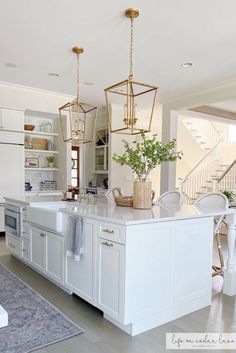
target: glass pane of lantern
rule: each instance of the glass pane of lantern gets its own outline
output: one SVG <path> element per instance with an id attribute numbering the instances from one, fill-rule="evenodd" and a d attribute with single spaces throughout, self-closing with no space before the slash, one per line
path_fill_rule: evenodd
<path id="1" fill-rule="evenodd" d="M 94 136 L 96 123 L 97 113 L 97 108 L 95 107 L 87 106 L 86 108 L 87 110 L 86 115 L 85 126 L 84 139 L 84 143 L 90 142 L 93 140 Z"/>
<path id="2" fill-rule="evenodd" d="M 150 131 L 154 106 L 155 104 L 155 98 L 156 90 L 150 90 L 150 88 L 146 87 L 144 87 L 146 91 L 142 94 L 143 93 L 139 94 L 140 92 L 140 86 L 136 85 L 134 85 L 134 95 L 135 95 L 134 99 L 135 113 L 136 121 L 135 128 L 139 130 Z"/>
<path id="3" fill-rule="evenodd" d="M 124 120 L 125 118 L 125 107 L 127 103 L 127 81 L 125 81 L 125 83 L 117 85 L 110 90 L 106 92 L 107 94 L 107 100 L 109 105 L 112 105 L 112 112 L 110 108 L 109 111 L 109 119 L 112 126 L 111 125 L 111 129 L 112 131 L 116 131 L 118 132 L 126 127 Z"/>
<path id="4" fill-rule="evenodd" d="M 111 123 L 111 131 L 115 132 L 119 132 L 129 134 L 135 134 L 140 133 L 140 130 L 149 131 L 156 89 L 136 83 L 129 83 L 126 80 L 125 83 L 114 86 L 107 93 L 107 97 L 108 103 L 112 107 L 109 112 L 109 116 Z"/>
<path id="5" fill-rule="evenodd" d="M 62 128 L 62 136 L 64 141 L 66 141 L 70 140 L 71 136 L 70 116 L 69 110 L 67 109 L 63 109 L 59 110 L 61 126 Z"/>

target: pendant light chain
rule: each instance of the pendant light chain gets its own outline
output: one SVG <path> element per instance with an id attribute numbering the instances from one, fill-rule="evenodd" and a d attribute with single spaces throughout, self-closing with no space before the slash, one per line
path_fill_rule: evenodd
<path id="1" fill-rule="evenodd" d="M 131 17 L 131 25 L 130 46 L 130 68 L 129 79 L 132 80 L 133 78 L 133 42 L 134 30 L 133 21 L 133 17 Z"/>
<path id="2" fill-rule="evenodd" d="M 77 54 L 77 100 L 79 103 L 79 92 L 80 94 L 79 89 L 79 77 L 80 79 L 79 72 L 79 54 Z"/>

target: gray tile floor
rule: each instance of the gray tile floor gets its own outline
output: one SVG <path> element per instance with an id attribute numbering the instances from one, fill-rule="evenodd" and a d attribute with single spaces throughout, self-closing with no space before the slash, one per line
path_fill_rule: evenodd
<path id="1" fill-rule="evenodd" d="M 173 352 L 165 349 L 165 334 L 168 332 L 236 332 L 235 297 L 229 297 L 222 294 L 222 279 L 218 277 L 213 278 L 212 283 L 213 288 L 212 295 L 213 300 L 211 306 L 149 331 L 134 337 L 131 337 L 104 319 L 101 312 L 84 301 L 75 295 L 71 296 L 67 294 L 49 281 L 13 257 L 9 255 L 4 245 L 4 238 L 0 237 L 0 263 L 2 263 L 42 295 L 72 320 L 86 330 L 86 332 L 74 337 L 36 351 L 34 353 L 152 353 Z M 235 352 L 235 350 L 227 350 L 226 353 Z M 199 351 L 209 353 L 209 350 L 203 350 Z M 193 352 L 193 350 L 185 350 L 184 352 Z M 217 352 L 223 352 L 223 350 L 217 350 Z"/>

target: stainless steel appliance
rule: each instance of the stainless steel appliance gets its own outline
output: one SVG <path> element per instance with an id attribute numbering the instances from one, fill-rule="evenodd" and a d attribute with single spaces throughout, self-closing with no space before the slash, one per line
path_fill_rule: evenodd
<path id="1" fill-rule="evenodd" d="M 5 230 L 8 234 L 18 237 L 22 236 L 21 235 L 21 208 L 19 207 L 7 204 L 5 206 Z"/>

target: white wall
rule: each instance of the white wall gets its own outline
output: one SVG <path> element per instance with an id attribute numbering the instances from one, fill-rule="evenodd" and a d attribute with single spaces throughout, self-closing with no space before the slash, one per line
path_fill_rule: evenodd
<path id="1" fill-rule="evenodd" d="M 130 143 L 136 139 L 137 137 L 123 134 L 113 133 L 111 135 L 111 173 L 110 171 L 111 188 L 117 187 L 117 186 L 122 188 L 125 195 L 131 195 L 133 192 L 133 182 L 134 178 L 133 174 L 131 170 L 128 166 L 122 166 L 113 161 L 112 157 L 115 152 L 119 155 L 124 153 L 124 149 L 123 145 L 122 140 L 126 140 Z M 158 133 L 159 140 L 161 140 L 162 108 L 161 104 L 157 104 L 157 107 L 154 113 L 152 128 L 152 134 Z M 157 197 L 159 195 L 160 181 L 160 167 L 158 166 L 152 171 L 150 175 L 150 179 L 152 182 L 152 187 L 155 192 Z M 113 119 L 116 113 L 116 109 L 120 109 L 117 106 L 112 108 Z"/>

